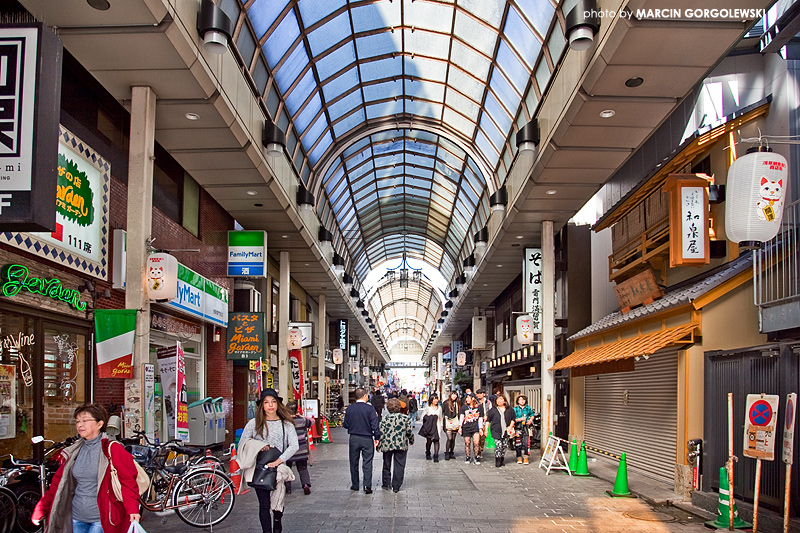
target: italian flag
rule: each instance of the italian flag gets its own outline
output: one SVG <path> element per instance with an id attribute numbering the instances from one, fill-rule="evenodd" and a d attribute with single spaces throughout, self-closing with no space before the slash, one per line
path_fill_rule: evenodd
<path id="1" fill-rule="evenodd" d="M 132 362 L 137 310 L 122 309 L 124 310 L 95 310 L 96 357 L 98 368 L 98 374 L 100 378 L 133 378 L 133 367 Z"/>

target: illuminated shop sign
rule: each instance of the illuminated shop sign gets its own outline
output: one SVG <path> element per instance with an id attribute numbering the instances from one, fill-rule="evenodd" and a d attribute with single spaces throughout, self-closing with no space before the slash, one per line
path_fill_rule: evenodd
<path id="1" fill-rule="evenodd" d="M 66 302 L 76 309 L 82 311 L 86 309 L 87 303 L 81 300 L 81 293 L 77 290 L 64 287 L 59 279 L 38 278 L 30 276 L 28 268 L 18 264 L 8 264 L 3 267 L 1 272 L 3 284 L 2 289 L 3 296 L 14 297 L 23 289 L 34 294 L 39 294 L 57 300 Z"/>

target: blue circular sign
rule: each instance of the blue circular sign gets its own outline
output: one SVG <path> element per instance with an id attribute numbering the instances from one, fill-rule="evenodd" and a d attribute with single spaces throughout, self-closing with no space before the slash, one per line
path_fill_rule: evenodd
<path id="1" fill-rule="evenodd" d="M 749 419 L 751 424 L 759 426 L 766 426 L 772 418 L 773 413 L 771 405 L 767 402 L 763 400 L 757 400 L 751 407 L 749 413 Z"/>

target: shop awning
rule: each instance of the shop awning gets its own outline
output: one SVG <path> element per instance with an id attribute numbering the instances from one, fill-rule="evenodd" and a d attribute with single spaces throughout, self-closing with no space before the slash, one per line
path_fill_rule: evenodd
<path id="1" fill-rule="evenodd" d="M 634 358 L 638 356 L 647 357 L 662 349 L 675 344 L 689 344 L 694 342 L 693 332 L 699 325 L 692 323 L 680 326 L 649 333 L 577 350 L 554 365 L 551 370 L 571 368 L 573 377 L 577 376 L 626 371 L 634 371 Z"/>

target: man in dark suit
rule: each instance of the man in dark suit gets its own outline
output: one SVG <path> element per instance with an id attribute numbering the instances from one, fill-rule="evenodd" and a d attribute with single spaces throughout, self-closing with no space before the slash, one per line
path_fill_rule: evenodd
<path id="1" fill-rule="evenodd" d="M 357 388 L 355 392 L 356 402 L 346 410 L 343 426 L 349 432 L 349 457 L 351 477 L 351 490 L 355 491 L 359 490 L 359 474 L 358 470 L 359 460 L 363 458 L 363 472 L 364 492 L 372 495 L 372 465 L 374 454 L 380 435 L 378 417 L 374 408 L 368 402 L 368 392 L 363 388 Z"/>

